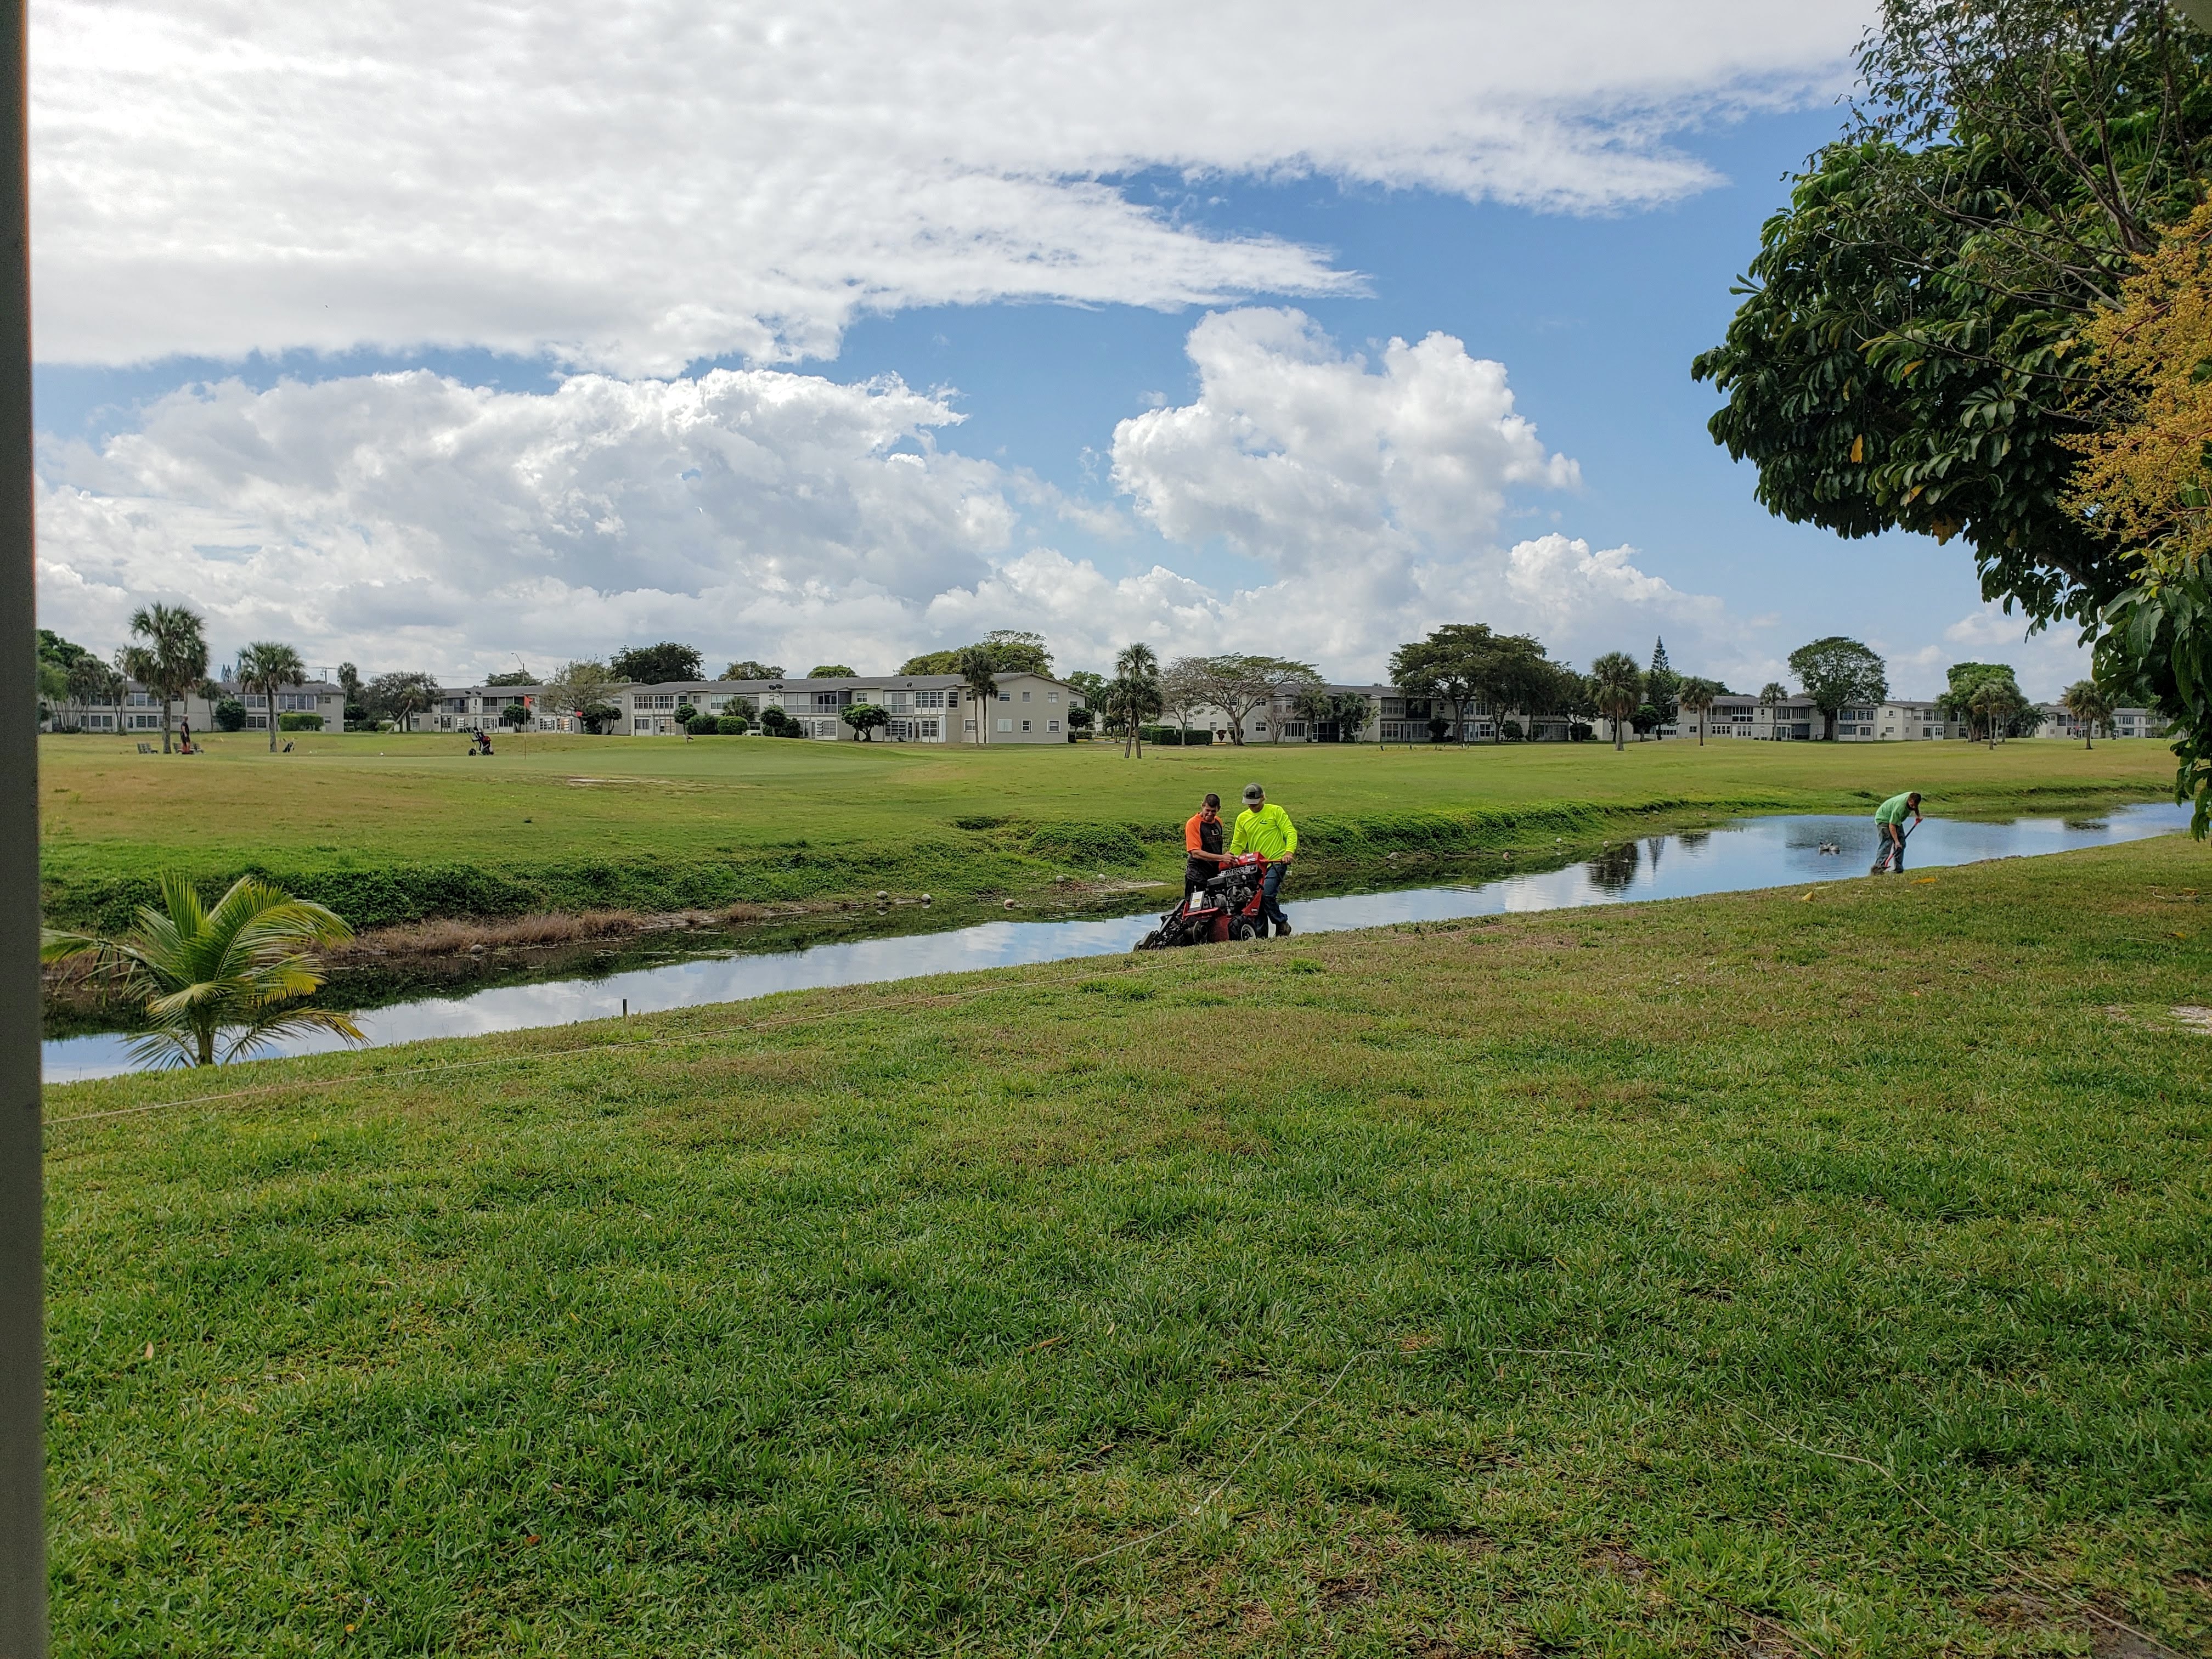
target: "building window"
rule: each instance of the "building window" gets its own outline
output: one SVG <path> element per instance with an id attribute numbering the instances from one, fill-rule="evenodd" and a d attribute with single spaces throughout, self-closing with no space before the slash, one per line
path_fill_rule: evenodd
<path id="1" fill-rule="evenodd" d="M 1031 701 L 1031 694 L 1030 690 L 1025 689 L 1021 692 L 1021 701 Z"/>
<path id="2" fill-rule="evenodd" d="M 1267 723 L 1264 720 L 1255 722 L 1255 732 L 1263 733 L 1268 730 Z"/>
<path id="3" fill-rule="evenodd" d="M 1058 702 L 1058 696 L 1056 690 L 1048 690 L 1045 695 L 1045 700 L 1048 702 Z"/>
<path id="4" fill-rule="evenodd" d="M 1021 723 L 1022 732 L 1028 732 L 1032 730 L 1032 723 L 1030 720 L 1024 719 Z"/>
<path id="5" fill-rule="evenodd" d="M 1012 701 L 1012 695 L 1010 691 L 1001 690 L 997 695 L 997 700 L 1001 702 L 1008 702 Z"/>
<path id="6" fill-rule="evenodd" d="M 917 720 L 918 735 L 923 739 L 934 740 L 940 738 L 940 722 L 934 719 Z"/>
<path id="7" fill-rule="evenodd" d="M 939 708 L 945 706 L 945 692 L 935 690 L 925 690 L 914 693 L 914 706 L 917 708 Z"/>
<path id="8" fill-rule="evenodd" d="M 1060 731 L 1060 722 L 1056 720 L 1048 720 L 1048 730 L 1051 732 L 1057 732 Z"/>
<path id="9" fill-rule="evenodd" d="M 1012 719 L 1001 717 L 996 721 L 996 729 L 1001 732 L 1010 732 L 1013 727 Z"/>

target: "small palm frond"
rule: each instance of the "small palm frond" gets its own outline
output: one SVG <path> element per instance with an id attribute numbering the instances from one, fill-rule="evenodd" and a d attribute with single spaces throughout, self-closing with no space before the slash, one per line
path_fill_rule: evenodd
<path id="1" fill-rule="evenodd" d="M 319 1030 L 332 1031 L 348 1042 L 361 1042 L 368 1040 L 349 1015 L 339 1011 L 309 1007 L 265 1010 L 235 1033 L 223 1055 L 227 1061 L 240 1059 L 288 1036 Z"/>

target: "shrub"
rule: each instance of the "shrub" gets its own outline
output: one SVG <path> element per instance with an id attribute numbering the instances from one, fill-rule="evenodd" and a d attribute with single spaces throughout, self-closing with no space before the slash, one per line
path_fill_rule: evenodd
<path id="1" fill-rule="evenodd" d="M 686 730 L 692 735 L 717 735 L 721 728 L 721 722 L 716 716 L 710 714 L 696 714 L 686 723 Z"/>
<path id="2" fill-rule="evenodd" d="M 279 728 L 283 731 L 321 731 L 324 726 L 324 718 L 319 713 L 295 712 L 279 713 Z"/>
<path id="3" fill-rule="evenodd" d="M 1443 718 L 1431 718 L 1427 723 L 1430 738 L 1432 743 L 1443 743 L 1452 728 L 1450 721 Z"/>
<path id="4" fill-rule="evenodd" d="M 223 732 L 235 732 L 244 729 L 246 719 L 246 712 L 242 702 L 235 699 L 226 698 L 217 702 L 213 708 L 213 716 L 216 726 Z"/>
<path id="5" fill-rule="evenodd" d="M 1587 723 L 1577 720 L 1571 722 L 1568 730 L 1568 739 L 1571 742 L 1583 742 L 1590 740 L 1595 735 L 1593 726 Z"/>
<path id="6" fill-rule="evenodd" d="M 1187 734 L 1180 726 L 1145 726 L 1139 727 L 1139 734 L 1145 743 L 1164 746 L 1178 746 L 1187 744 L 1190 746 L 1212 745 L 1212 732 L 1206 728 L 1191 728 Z"/>
<path id="7" fill-rule="evenodd" d="M 720 715 L 713 721 L 714 730 L 720 735 L 744 736 L 750 728 L 750 723 L 746 715 L 740 713 Z"/>
<path id="8" fill-rule="evenodd" d="M 1520 721 L 1507 719 L 1501 724 L 1500 733 L 1505 742 L 1516 743 L 1523 741 L 1526 735 Z"/>

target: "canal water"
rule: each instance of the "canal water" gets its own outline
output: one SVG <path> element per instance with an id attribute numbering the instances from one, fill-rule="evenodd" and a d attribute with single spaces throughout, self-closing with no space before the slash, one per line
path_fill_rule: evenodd
<path id="1" fill-rule="evenodd" d="M 1113 918 L 991 922 L 902 937 L 831 942 L 775 953 L 723 952 L 604 975 L 496 987 L 459 996 L 424 998 L 363 1011 L 356 1018 L 371 1046 L 510 1030 L 752 998 L 793 989 L 887 981 L 979 969 L 1127 952 L 1157 923 L 1155 913 Z M 1562 867 L 1485 881 L 1298 900 L 1294 880 L 1285 898 L 1296 929 L 1309 933 L 1729 892 L 1814 881 L 1867 878 L 1875 840 L 1867 817 L 1784 814 L 1617 843 L 1598 857 Z M 2185 827 L 2188 808 L 2160 803 L 2127 806 L 2094 815 L 1984 823 L 1929 818 L 1911 837 L 1906 859 L 1914 870 L 2145 839 Z M 125 1032 L 49 1039 L 44 1045 L 45 1079 L 56 1084 L 131 1071 Z M 293 1055 L 347 1046 L 328 1034 L 308 1034 L 263 1052 Z"/>

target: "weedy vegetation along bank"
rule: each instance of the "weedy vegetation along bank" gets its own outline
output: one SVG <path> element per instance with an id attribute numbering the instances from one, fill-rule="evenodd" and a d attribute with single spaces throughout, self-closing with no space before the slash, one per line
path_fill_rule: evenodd
<path id="1" fill-rule="evenodd" d="M 669 1653 L 1930 1655 L 2203 1652 L 2212 1644 L 2212 1106 L 2198 1016 L 2212 964 L 2205 849 L 2172 839 L 1910 877 L 971 975 L 504 1036 L 48 1091 L 52 1559 L 59 1653 Z"/>
<path id="2" fill-rule="evenodd" d="M 1919 787 L 1943 812 L 2029 810 L 2156 795 L 2171 787 L 2171 756 L 2145 740 L 2085 750 L 2053 742 L 1856 745 L 1748 743 L 1484 746 L 1387 750 L 1294 746 L 1152 751 L 1139 763 L 1103 744 L 1019 750 L 738 739 L 539 738 L 472 760 L 455 738 L 313 735 L 288 756 L 234 738 L 193 758 L 137 756 L 111 738 L 47 738 L 42 751 L 44 904 L 55 925 L 109 932 L 125 927 L 167 867 L 212 886 L 253 872 L 367 929 L 453 918 L 628 909 L 647 915 L 932 893 L 941 897 L 1036 894 L 1062 877 L 1173 878 L 1180 866 L 1180 825 L 1207 788 L 1229 795 L 1258 775 L 1298 819 L 1306 866 L 1344 877 L 1376 870 L 1393 854 L 1452 856 L 1598 840 L 1720 812 L 1863 810 L 1888 793 Z"/>

